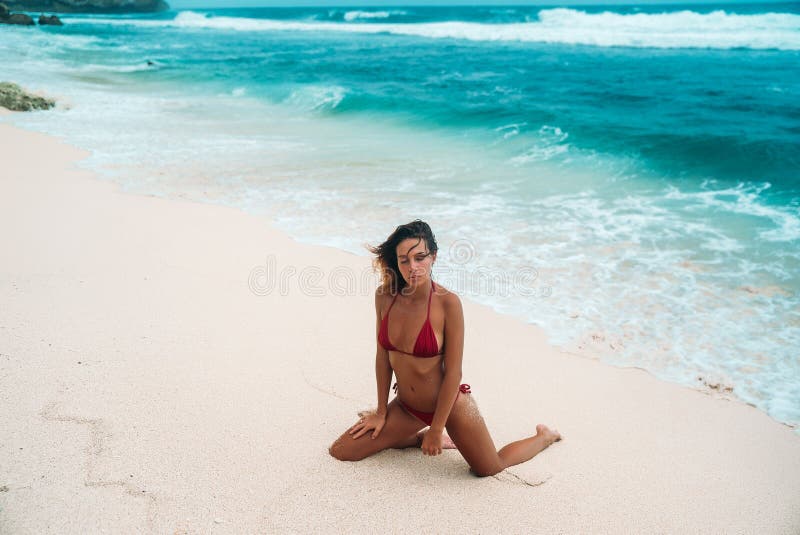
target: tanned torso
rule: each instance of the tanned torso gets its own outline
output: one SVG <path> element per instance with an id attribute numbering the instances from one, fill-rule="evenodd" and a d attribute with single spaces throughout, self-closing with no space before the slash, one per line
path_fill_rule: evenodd
<path id="1" fill-rule="evenodd" d="M 397 381 L 397 394 L 408 405 L 420 411 L 434 412 L 444 375 L 443 362 L 443 355 L 427 358 L 421 358 L 396 351 L 389 351 L 389 359 Z M 427 299 L 420 299 L 412 304 L 401 293 L 390 310 L 388 330 L 389 339 L 395 347 L 403 351 L 412 351 L 426 318 L 427 310 Z M 445 317 L 445 301 L 449 293 L 443 295 L 444 289 L 437 284 L 437 290 L 431 298 L 430 320 L 439 348 L 443 350 Z M 380 297 L 381 319 L 385 316 L 391 305 L 393 296 L 384 295 Z"/>

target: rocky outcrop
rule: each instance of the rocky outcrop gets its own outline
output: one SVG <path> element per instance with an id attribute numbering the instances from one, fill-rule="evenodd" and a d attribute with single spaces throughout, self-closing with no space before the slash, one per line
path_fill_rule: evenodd
<path id="1" fill-rule="evenodd" d="M 0 24 L 34 25 L 34 21 L 33 18 L 26 14 L 15 14 L 10 12 L 8 7 L 6 4 L 0 3 Z M 63 24 L 61 20 L 55 15 L 48 16 L 41 14 L 38 20 L 39 25 L 51 25 L 62 26 Z"/>
<path id="2" fill-rule="evenodd" d="M 163 0 L 9 0 L 5 3 L 11 10 L 70 13 L 129 13 L 163 11 L 169 9 L 169 5 Z"/>
<path id="3" fill-rule="evenodd" d="M 34 19 L 30 16 L 26 14 L 20 13 L 11 14 L 7 19 L 1 22 L 8 24 L 27 25 L 35 25 Z"/>
<path id="4" fill-rule="evenodd" d="M 55 15 L 45 16 L 47 15 L 41 14 L 38 20 L 38 25 L 47 25 L 62 26 L 63 22 Z"/>
<path id="5" fill-rule="evenodd" d="M 26 14 L 17 13 L 15 14 L 10 14 L 7 18 L 0 19 L 0 23 L 4 24 L 25 25 L 35 25 L 33 18 Z"/>
<path id="6" fill-rule="evenodd" d="M 0 24 L 32 25 L 35 24 L 33 20 L 29 15 L 23 14 L 15 14 L 10 12 L 8 7 L 4 4 L 0 4 Z"/>
<path id="7" fill-rule="evenodd" d="M 19 85 L 8 82 L 0 82 L 0 106 L 1 106 L 13 111 L 29 111 L 41 109 L 49 109 L 55 106 L 55 101 L 42 97 L 28 93 L 22 89 Z"/>

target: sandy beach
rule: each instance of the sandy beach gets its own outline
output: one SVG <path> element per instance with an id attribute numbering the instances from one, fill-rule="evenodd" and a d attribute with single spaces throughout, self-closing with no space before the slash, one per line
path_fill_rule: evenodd
<path id="1" fill-rule="evenodd" d="M 0 533 L 244 533 L 375 532 L 548 533 L 800 533 L 800 435 L 742 402 L 657 380 L 642 370 L 616 368 L 551 348 L 543 331 L 465 300 L 464 373 L 498 446 L 531 433 L 538 422 L 559 428 L 565 439 L 528 462 L 490 478 L 476 479 L 456 450 L 431 459 L 412 449 L 384 452 L 359 463 L 342 463 L 328 456 L 327 446 L 355 420 L 358 411 L 374 406 L 374 311 L 368 273 L 369 259 L 329 248 L 300 244 L 270 227 L 270 222 L 227 207 L 128 194 L 74 165 L 87 155 L 55 138 L 0 123 L 0 486 Z M 351 288 L 336 285 L 352 276 L 358 282 Z"/>

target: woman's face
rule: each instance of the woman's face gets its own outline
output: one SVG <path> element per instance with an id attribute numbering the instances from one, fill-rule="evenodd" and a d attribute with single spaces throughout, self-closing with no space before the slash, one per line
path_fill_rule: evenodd
<path id="1" fill-rule="evenodd" d="M 435 259 L 436 255 L 429 252 L 426 241 L 421 238 L 407 238 L 400 243 L 396 248 L 398 265 L 401 275 L 410 287 L 414 287 L 427 282 L 430 278 L 431 269 Z"/>

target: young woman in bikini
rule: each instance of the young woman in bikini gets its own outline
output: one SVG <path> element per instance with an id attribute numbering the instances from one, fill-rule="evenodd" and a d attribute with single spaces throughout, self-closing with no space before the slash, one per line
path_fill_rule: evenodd
<path id="1" fill-rule="evenodd" d="M 357 461 L 388 448 L 420 447 L 425 455 L 439 455 L 443 448 L 457 448 L 477 476 L 494 475 L 507 467 L 527 461 L 561 438 L 558 432 L 540 424 L 536 426 L 536 435 L 509 444 L 497 451 L 467 384 L 461 384 L 464 325 L 461 303 L 457 295 L 434 283 L 430 275 L 438 249 L 433 232 L 426 223 L 417 220 L 400 226 L 380 245 L 371 249 L 377 257 L 375 262 L 383 274 L 383 284 L 375 292 L 377 345 L 376 370 L 378 404 L 375 413 L 366 413 L 330 446 L 330 454 L 340 460 Z M 396 397 L 389 403 L 388 396 L 393 371 L 397 380 L 394 386 Z"/>

